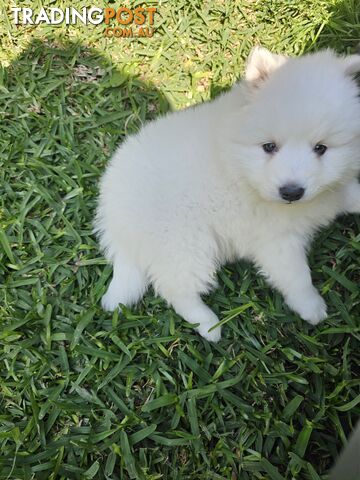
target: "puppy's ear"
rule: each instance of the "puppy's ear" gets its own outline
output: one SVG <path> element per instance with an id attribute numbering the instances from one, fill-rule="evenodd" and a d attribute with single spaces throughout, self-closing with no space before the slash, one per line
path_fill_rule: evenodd
<path id="1" fill-rule="evenodd" d="M 271 74 L 275 70 L 287 61 L 287 57 L 283 55 L 274 54 L 265 48 L 257 46 L 252 49 L 246 63 L 245 78 L 249 83 L 258 88 Z"/>
<path id="2" fill-rule="evenodd" d="M 357 55 L 351 55 L 347 57 L 344 59 L 345 65 L 345 74 L 348 75 L 355 75 L 356 73 L 360 73 L 360 56 L 359 54 Z"/>

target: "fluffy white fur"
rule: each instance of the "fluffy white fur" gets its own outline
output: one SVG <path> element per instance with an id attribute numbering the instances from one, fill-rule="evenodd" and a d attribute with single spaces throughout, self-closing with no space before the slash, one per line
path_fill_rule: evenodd
<path id="1" fill-rule="evenodd" d="M 168 115 L 146 125 L 138 134 L 127 139 L 114 154 L 102 179 L 96 227 L 103 248 L 114 267 L 113 279 L 102 301 L 103 307 L 113 311 L 119 303 L 130 305 L 140 300 L 149 284 L 186 320 L 197 325 L 198 332 L 210 341 L 220 340 L 220 327 L 208 331 L 218 323 L 218 318 L 203 302 L 200 296 L 216 285 L 216 270 L 226 262 L 241 258 L 251 259 L 266 276 L 269 282 L 282 293 L 288 306 L 313 325 L 326 318 L 326 305 L 312 283 L 305 251 L 315 230 L 329 223 L 339 214 L 347 212 L 360 213 L 360 187 L 357 179 L 360 169 L 360 108 L 359 91 L 352 75 L 360 69 L 360 56 L 338 57 L 329 50 L 297 58 L 274 55 L 262 48 L 256 48 L 250 55 L 244 80 L 214 101 Z M 297 184 L 306 190 L 300 200 L 289 203 L 280 198 L 279 188 L 288 184 Z M 271 154 L 264 152 L 262 145 L 268 142 L 275 142 L 278 150 Z M 321 157 L 313 151 L 314 146 L 320 143 L 329 147 Z"/>

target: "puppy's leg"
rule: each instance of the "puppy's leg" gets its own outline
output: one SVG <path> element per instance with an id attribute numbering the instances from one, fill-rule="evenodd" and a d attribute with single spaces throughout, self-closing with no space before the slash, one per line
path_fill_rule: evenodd
<path id="1" fill-rule="evenodd" d="M 188 229 L 186 236 L 183 232 L 180 239 L 186 239 L 186 243 L 182 242 L 175 242 L 177 236 L 172 237 L 161 249 L 154 262 L 149 267 L 148 273 L 155 290 L 159 294 L 170 304 L 172 305 L 177 313 L 190 323 L 198 324 L 197 331 L 207 340 L 215 342 L 221 339 L 221 331 L 219 327 L 209 332 L 209 330 L 217 324 L 219 320 L 212 310 L 205 305 L 201 298 L 200 294 L 208 292 L 212 288 L 216 286 L 216 269 L 218 265 L 216 254 L 216 244 L 206 231 L 202 236 L 201 230 L 196 230 L 195 226 Z"/>
<path id="2" fill-rule="evenodd" d="M 285 300 L 289 307 L 300 315 L 305 320 L 314 325 L 326 318 L 326 304 L 315 288 L 312 283 L 310 271 L 307 261 L 304 248 L 295 241 L 289 238 L 286 242 L 279 240 L 279 241 L 264 245 L 260 252 L 256 254 L 256 261 L 269 280 L 284 296 Z"/>
<path id="3" fill-rule="evenodd" d="M 139 267 L 132 262 L 123 254 L 118 253 L 115 257 L 113 268 L 113 277 L 106 293 L 102 298 L 101 302 L 104 309 L 112 311 L 121 303 L 128 306 L 135 304 L 140 300 L 144 293 L 147 286 L 147 282 L 146 277 Z"/>
<path id="4" fill-rule="evenodd" d="M 181 294 L 177 293 L 175 288 L 173 292 L 169 292 L 166 299 L 174 308 L 177 313 L 190 323 L 195 324 L 199 324 L 197 330 L 200 334 L 202 336 L 209 341 L 216 342 L 220 340 L 221 336 L 221 327 L 216 328 L 209 333 L 209 329 L 215 326 L 219 321 L 214 312 L 202 301 L 200 296 L 192 293 L 187 294 Z"/>
<path id="5" fill-rule="evenodd" d="M 197 331 L 205 338 L 209 341 L 217 342 L 221 337 L 221 328 L 219 327 L 209 332 L 209 329 L 216 325 L 219 321 L 217 317 L 211 309 L 205 305 L 200 296 L 200 292 L 204 292 L 208 290 L 211 285 L 217 284 L 213 275 L 214 269 L 211 260 L 205 267 L 205 261 L 200 262 L 195 269 L 196 259 L 193 263 L 189 262 L 185 263 L 184 259 L 180 260 L 172 257 L 172 261 L 160 262 L 155 267 L 152 272 L 153 283 L 156 291 L 170 304 L 171 304 L 177 313 L 190 323 L 194 324 L 198 324 Z"/>
<path id="6" fill-rule="evenodd" d="M 350 213 L 360 213 L 360 186 L 359 182 L 355 179 L 344 187 L 344 211 Z"/>

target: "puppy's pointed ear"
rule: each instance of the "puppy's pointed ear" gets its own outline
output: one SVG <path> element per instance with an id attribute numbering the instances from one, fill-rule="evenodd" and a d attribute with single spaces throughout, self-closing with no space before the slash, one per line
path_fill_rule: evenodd
<path id="1" fill-rule="evenodd" d="M 359 54 L 357 55 L 350 55 L 344 59 L 345 65 L 345 74 L 350 76 L 355 74 L 360 73 L 360 56 Z"/>
<path id="2" fill-rule="evenodd" d="M 274 54 L 265 48 L 257 46 L 252 49 L 246 63 L 245 78 L 248 82 L 258 88 L 271 74 L 275 70 L 285 63 L 287 59 L 287 57 L 283 55 Z"/>

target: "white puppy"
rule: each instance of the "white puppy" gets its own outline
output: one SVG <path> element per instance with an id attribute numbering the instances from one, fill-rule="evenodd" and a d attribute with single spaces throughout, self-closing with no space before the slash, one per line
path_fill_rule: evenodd
<path id="1" fill-rule="evenodd" d="M 140 300 L 149 284 L 187 321 L 198 325 L 198 332 L 210 341 L 220 340 L 220 327 L 210 330 L 219 320 L 203 302 L 200 296 L 216 285 L 216 270 L 226 262 L 241 258 L 251 259 L 266 276 L 269 282 L 282 293 L 288 306 L 313 325 L 326 318 L 326 304 L 312 284 L 305 251 L 313 233 L 343 212 L 360 212 L 360 187 L 357 179 L 360 169 L 360 98 L 354 75 L 360 68 L 360 56 L 337 57 L 331 50 L 296 58 L 275 55 L 262 48 L 255 48 L 248 59 L 245 79 L 214 101 L 165 116 L 145 126 L 138 134 L 127 139 L 116 151 L 102 179 L 96 227 L 103 248 L 114 267 L 113 279 L 102 301 L 103 307 L 112 311 L 120 304 L 131 305 Z"/>

